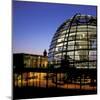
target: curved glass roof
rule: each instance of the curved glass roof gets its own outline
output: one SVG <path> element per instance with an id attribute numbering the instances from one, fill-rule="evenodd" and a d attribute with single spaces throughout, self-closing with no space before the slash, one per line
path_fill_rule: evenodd
<path id="1" fill-rule="evenodd" d="M 84 68 L 92 68 L 90 69 L 96 68 L 96 62 L 97 54 L 96 56 L 97 44 L 97 31 L 96 33 L 97 28 L 96 17 L 94 17 L 90 15 L 75 14 L 72 18 L 67 20 L 60 25 L 56 31 L 53 37 L 50 45 L 48 57 L 49 59 L 49 63 L 51 66 L 52 64 L 54 68 L 58 68 L 63 66 L 67 67 Z"/>

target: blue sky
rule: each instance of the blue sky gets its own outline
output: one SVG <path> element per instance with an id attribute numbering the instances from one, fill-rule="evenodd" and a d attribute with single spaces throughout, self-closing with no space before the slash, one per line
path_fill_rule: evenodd
<path id="1" fill-rule="evenodd" d="M 12 33 L 13 49 L 13 53 L 27 53 L 38 54 L 42 54 L 45 48 L 48 51 L 51 40 L 53 36 L 60 24 L 61 24 L 67 19 L 68 19 L 77 13 L 86 14 L 96 16 L 96 6 L 82 5 L 63 4 L 51 3 L 46 3 L 32 2 L 14 1 L 13 2 L 13 29 Z"/>

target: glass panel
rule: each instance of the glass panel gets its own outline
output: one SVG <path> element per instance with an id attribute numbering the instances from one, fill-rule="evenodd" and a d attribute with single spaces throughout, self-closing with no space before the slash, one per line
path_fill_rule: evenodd
<path id="1" fill-rule="evenodd" d="M 91 69 L 96 68 L 96 62 L 89 62 L 89 68 Z"/>
<path id="2" fill-rule="evenodd" d="M 68 44 L 70 46 L 74 46 L 75 41 L 69 41 Z"/>
<path id="3" fill-rule="evenodd" d="M 74 50 L 74 46 L 68 46 L 68 49 L 66 50 Z"/>
<path id="4" fill-rule="evenodd" d="M 71 52 L 67 52 L 67 55 L 74 55 L 74 51 L 69 51 Z"/>
<path id="5" fill-rule="evenodd" d="M 80 28 L 83 29 L 81 28 L 85 29 L 88 27 L 85 25 L 78 25 L 77 28 Z"/>
<path id="6" fill-rule="evenodd" d="M 75 56 L 74 60 L 75 59 L 76 60 L 80 60 L 80 57 L 76 55 Z"/>
<path id="7" fill-rule="evenodd" d="M 64 40 L 64 38 L 61 38 L 56 41 L 58 42 L 63 42 Z"/>
<path id="8" fill-rule="evenodd" d="M 58 46 L 56 47 L 63 46 L 63 43 L 60 43 L 55 46 Z"/>

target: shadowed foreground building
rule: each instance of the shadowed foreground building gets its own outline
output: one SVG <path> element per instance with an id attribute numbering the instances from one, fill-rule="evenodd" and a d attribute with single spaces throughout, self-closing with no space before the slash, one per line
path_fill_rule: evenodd
<path id="1" fill-rule="evenodd" d="M 14 81 L 13 80 L 14 84 L 13 83 L 14 87 L 18 86 L 17 87 L 29 86 L 33 86 L 32 82 L 30 78 L 34 78 L 34 69 L 36 73 L 41 69 L 46 69 L 48 64 L 48 59 L 46 49 L 43 53 L 43 55 L 28 54 L 24 53 L 19 53 L 13 54 L 13 65 L 14 79 L 13 77 Z"/>
<path id="2" fill-rule="evenodd" d="M 13 64 L 14 68 L 18 69 L 21 70 L 19 69 L 30 68 L 47 68 L 48 60 L 46 53 L 45 55 L 37 55 L 31 54 L 19 53 L 15 53 L 17 54 L 13 54 Z"/>

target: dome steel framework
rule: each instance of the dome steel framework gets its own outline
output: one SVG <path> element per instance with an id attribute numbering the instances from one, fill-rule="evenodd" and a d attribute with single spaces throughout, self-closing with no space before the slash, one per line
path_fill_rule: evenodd
<path id="1" fill-rule="evenodd" d="M 94 17 L 90 15 L 88 15 L 76 14 L 71 18 L 67 20 L 63 23 L 60 26 L 57 30 L 52 39 L 50 46 L 48 55 L 49 63 L 50 67 L 52 64 L 53 68 L 69 67 L 73 67 L 79 69 L 96 69 L 97 55 L 97 22 L 96 17 Z"/>

